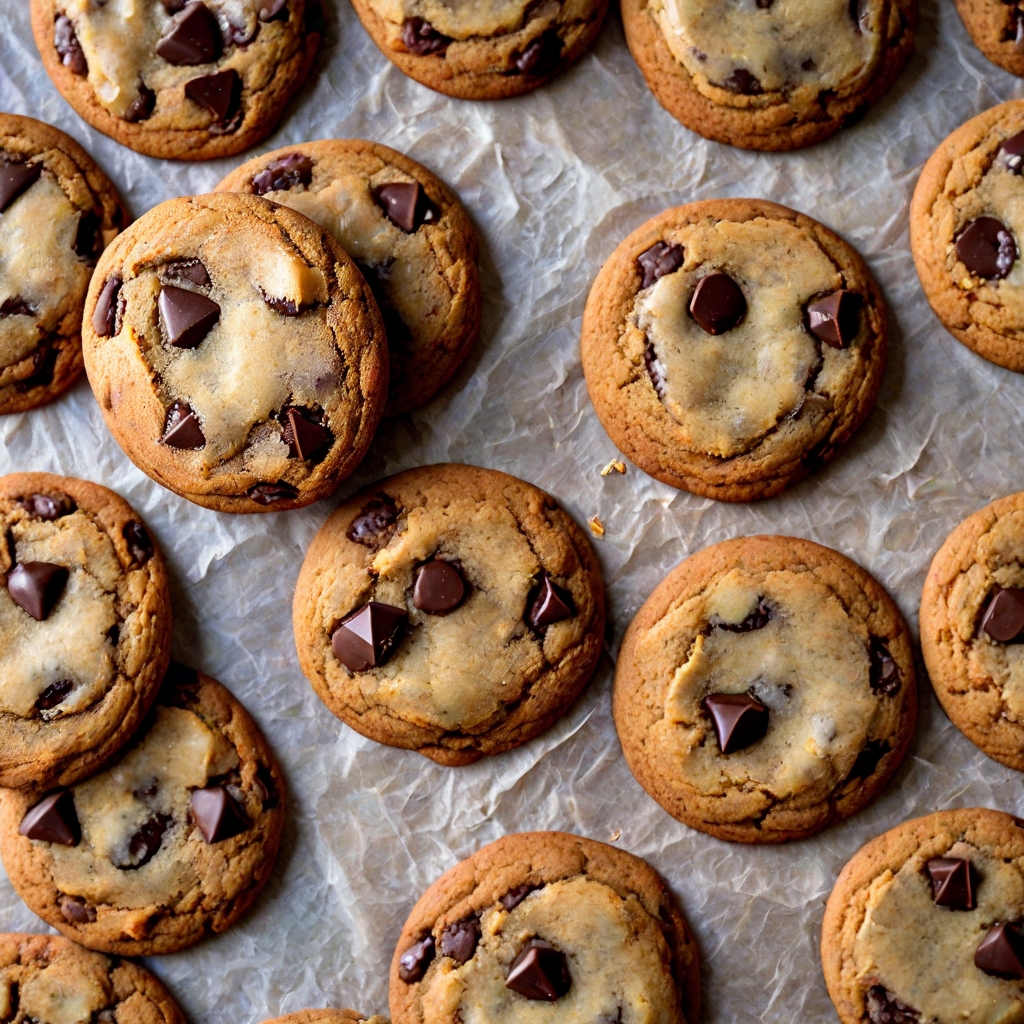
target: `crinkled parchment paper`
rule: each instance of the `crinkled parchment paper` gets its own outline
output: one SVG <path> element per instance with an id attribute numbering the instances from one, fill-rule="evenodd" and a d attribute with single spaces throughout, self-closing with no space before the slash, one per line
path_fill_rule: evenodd
<path id="1" fill-rule="evenodd" d="M 456 379 L 428 408 L 383 426 L 362 468 L 338 495 L 419 463 L 465 461 L 512 472 L 552 492 L 582 522 L 599 514 L 608 532 L 595 542 L 607 579 L 611 618 L 608 655 L 584 697 L 549 734 L 512 753 L 455 771 L 363 739 L 339 724 L 320 703 L 297 668 L 290 621 L 291 594 L 305 548 L 337 500 L 292 513 L 237 518 L 205 511 L 161 489 L 132 466 L 108 434 L 86 381 L 46 409 L 0 419 L 0 472 L 35 469 L 90 478 L 118 490 L 145 516 L 169 558 L 175 611 L 175 656 L 221 679 L 244 701 L 269 738 L 290 782 L 290 821 L 274 876 L 253 910 L 230 932 L 183 953 L 150 961 L 193 1021 L 250 1023 L 308 1006 L 353 1005 L 365 1012 L 386 1011 L 386 972 L 402 921 L 421 891 L 453 863 L 506 832 L 552 828 L 608 840 L 649 860 L 667 878 L 699 939 L 704 962 L 705 1024 L 835 1021 L 816 951 L 824 902 L 842 865 L 865 840 L 909 817 L 943 807 L 982 804 L 1024 814 L 1021 776 L 986 758 L 946 721 L 923 678 L 921 726 L 902 770 L 876 805 L 815 839 L 782 848 L 747 848 L 721 843 L 676 823 L 641 792 L 623 762 L 609 711 L 612 659 L 631 616 L 664 574 L 691 552 L 724 538 L 759 532 L 792 533 L 829 545 L 857 559 L 887 586 L 913 624 L 930 557 L 957 521 L 998 496 L 1024 488 L 1024 377 L 987 364 L 946 334 L 926 305 L 909 255 L 908 204 L 922 163 L 950 130 L 990 105 L 1024 93 L 1024 85 L 985 61 L 970 42 L 948 0 L 923 0 L 918 52 L 892 91 L 859 125 L 808 151 L 776 156 L 744 152 L 705 141 L 677 124 L 649 95 L 613 14 L 591 54 L 551 85 L 520 100 L 477 104 L 448 100 L 405 78 L 378 53 L 345 0 L 333 0 L 331 27 L 312 76 L 266 148 L 322 137 L 367 137 L 405 151 L 440 175 L 459 193 L 481 233 L 485 313 L 480 345 Z M 626 233 L 666 206 L 713 196 L 763 196 L 812 214 L 842 234 L 863 252 L 895 311 L 892 353 L 878 407 L 839 461 L 781 497 L 750 506 L 718 504 L 658 484 L 635 469 L 601 478 L 598 470 L 617 454 L 588 402 L 577 351 L 586 293 L 601 263 Z M 90 129 L 59 96 L 44 72 L 30 33 L 27 0 L 0 0 L 0 108 L 53 123 L 79 140 L 113 178 L 136 217 L 167 197 L 210 190 L 234 162 L 192 166 L 142 158 Z M 0 929 L 41 930 L 41 925 L 0 878 Z"/>

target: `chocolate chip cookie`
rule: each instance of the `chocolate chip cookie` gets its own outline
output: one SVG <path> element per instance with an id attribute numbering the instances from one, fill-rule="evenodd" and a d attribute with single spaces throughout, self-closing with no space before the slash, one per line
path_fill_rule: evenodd
<path id="1" fill-rule="evenodd" d="M 367 1018 L 353 1010 L 347 1009 L 318 1009 L 298 1011 L 263 1023 L 266 1024 L 388 1024 L 387 1018 L 377 1015 Z"/>
<path id="2" fill-rule="evenodd" d="M 147 0 L 141 3 L 111 3 L 88 0 L 30 0 L 33 33 L 46 70 L 65 99 L 90 125 L 137 152 L 166 159 L 203 160 L 236 154 L 254 145 L 274 129 L 288 102 L 301 85 L 311 65 L 322 32 L 320 0 Z"/>
<path id="3" fill-rule="evenodd" d="M 422 166 L 388 147 L 364 140 L 327 140 L 282 148 L 241 165 L 219 184 L 216 189 L 256 194 L 295 209 L 328 229 L 357 264 L 374 293 L 384 319 L 390 355 L 390 390 L 385 415 L 401 414 L 426 403 L 448 381 L 471 350 L 479 332 L 481 303 L 476 232 L 453 192 Z"/>
<path id="4" fill-rule="evenodd" d="M 173 663 L 151 715 L 120 758 L 111 767 L 67 789 L 0 792 L 0 853 L 12 885 L 32 910 L 66 936 L 90 948 L 123 955 L 148 955 L 174 952 L 230 927 L 249 906 L 270 875 L 284 821 L 283 780 L 272 754 L 249 714 L 223 686 L 210 678 Z"/>
<path id="5" fill-rule="evenodd" d="M 860 256 L 834 233 L 808 217 L 772 203 L 757 200 L 725 199 L 702 201 L 666 211 L 635 230 L 609 257 L 592 287 L 583 318 L 582 364 L 597 415 L 615 444 L 644 471 L 670 485 L 723 501 L 745 501 L 772 496 L 832 459 L 871 412 L 882 379 L 887 351 L 888 317 L 883 297 Z"/>
<path id="6" fill-rule="evenodd" d="M 624 1024 L 695 1024 L 699 1019 L 699 969 L 697 949 L 683 917 L 658 875 L 642 859 L 599 842 L 559 832 L 539 832 L 505 836 L 449 870 L 424 893 L 406 921 L 391 964 L 389 1001 L 394 1024 L 452 1024 L 464 1020 L 620 1022 Z"/>
<path id="7" fill-rule="evenodd" d="M 842 1024 L 995 1024 L 1024 1018 L 1024 821 L 983 807 L 942 811 L 905 822 L 863 846 L 842 871 L 827 904 L 822 930 L 821 952 L 826 982 Z"/>
<path id="8" fill-rule="evenodd" d="M 758 536 L 720 542 L 686 559 L 654 591 L 630 624 L 618 658 L 613 700 L 615 722 L 628 766 L 645 790 L 676 819 L 719 838 L 744 843 L 776 843 L 803 838 L 848 817 L 875 799 L 899 765 L 913 735 L 917 704 L 913 659 L 908 628 L 892 600 L 871 576 L 841 553 L 792 537 Z"/>
<path id="9" fill-rule="evenodd" d="M 516 478 L 487 469 L 448 464 L 415 469 L 386 479 L 343 503 L 325 523 L 311 545 L 299 576 L 293 607 L 295 637 L 301 668 L 329 709 L 354 730 L 381 743 L 416 750 L 442 765 L 460 765 L 519 746 L 550 727 L 572 704 L 595 670 L 602 648 L 605 618 L 602 581 L 594 552 L 580 528 L 544 492 Z"/>
<path id="10" fill-rule="evenodd" d="M 367 31 L 385 55 L 404 73 L 434 90 L 460 99 L 491 100 L 521 95 L 542 85 L 580 58 L 598 34 L 608 8 L 608 0 L 487 0 L 480 2 L 438 0 L 353 0 L 353 6 Z"/>
<path id="11" fill-rule="evenodd" d="M 1024 76 L 1024 5 L 1016 0 L 954 0 L 955 7 L 974 43 L 989 60 L 1015 75 Z"/>
<path id="12" fill-rule="evenodd" d="M 927 160 L 916 188 L 911 207 L 911 242 L 916 268 L 928 301 L 945 327 L 966 346 L 993 363 L 1024 373 L 1024 266 L 1019 248 L 1024 242 L 1024 100 L 1014 100 L 999 105 L 975 117 L 951 134 Z"/>
<path id="13" fill-rule="evenodd" d="M 0 1018 L 11 1024 L 84 1024 L 91 1021 L 106 1024 L 185 1024 L 185 1018 L 167 990 L 153 974 L 132 962 L 90 951 L 56 935 L 0 934 Z"/>
<path id="14" fill-rule="evenodd" d="M 89 281 L 99 254 L 128 220 L 114 186 L 82 148 L 63 132 L 28 117 L 0 113 L 0 415 L 35 408 L 65 391 L 82 372 L 81 336 L 82 310 Z"/>
<path id="15" fill-rule="evenodd" d="M 167 201 L 143 216 L 103 254 L 87 297 L 83 341 L 86 370 L 109 429 L 131 460 L 160 484 L 200 505 L 224 512 L 276 511 L 300 507 L 329 494 L 359 463 L 373 436 L 386 399 L 388 364 L 383 324 L 368 284 L 333 236 L 301 214 L 256 196 L 221 193 Z"/>
<path id="16" fill-rule="evenodd" d="M 126 742 L 155 698 L 169 660 L 172 628 L 169 591 L 163 558 L 138 514 L 116 494 L 94 483 L 43 473 L 19 473 L 0 477 L 0 564 L 4 584 L 0 592 L 0 785 L 10 787 L 69 785 L 94 771 Z"/>

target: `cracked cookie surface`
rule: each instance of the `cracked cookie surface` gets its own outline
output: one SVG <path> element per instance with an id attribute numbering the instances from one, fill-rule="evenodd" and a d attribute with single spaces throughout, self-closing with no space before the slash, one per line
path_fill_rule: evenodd
<path id="1" fill-rule="evenodd" d="M 782 842 L 807 836 L 849 816 L 875 799 L 900 763 L 913 734 L 916 714 L 915 673 L 908 629 L 893 601 L 865 571 L 835 551 L 796 538 L 760 536 L 722 542 L 690 556 L 661 583 L 631 622 L 618 657 L 613 700 L 615 723 L 629 768 L 646 791 L 678 820 L 722 839 L 747 843 Z"/>
<path id="2" fill-rule="evenodd" d="M 391 965 L 389 999 L 393 1024 L 561 1022 L 620 1022 L 627 1024 L 696 1024 L 700 1004 L 698 952 L 682 915 L 656 872 L 641 858 L 592 840 L 557 832 L 512 834 L 488 845 L 441 876 L 417 902 L 403 928 Z M 551 947 L 537 961 L 515 971 L 536 939 Z M 545 980 L 555 980 L 555 991 L 542 994 Z M 553 979 L 553 969 L 565 972 Z"/>
<path id="3" fill-rule="evenodd" d="M 1014 0 L 953 0 L 964 25 L 976 46 L 989 60 L 1015 75 L 1024 76 L 1024 5 Z"/>
<path id="4" fill-rule="evenodd" d="M 411 470 L 382 481 L 342 504 L 325 523 L 309 548 L 295 590 L 293 620 L 300 665 L 319 696 L 342 721 L 370 739 L 419 752 L 442 764 L 460 765 L 519 746 L 550 727 L 572 704 L 595 670 L 603 644 L 604 594 L 596 556 L 580 528 L 541 490 L 504 473 L 462 465 L 439 465 Z M 360 638 L 373 642 L 361 649 Z"/>

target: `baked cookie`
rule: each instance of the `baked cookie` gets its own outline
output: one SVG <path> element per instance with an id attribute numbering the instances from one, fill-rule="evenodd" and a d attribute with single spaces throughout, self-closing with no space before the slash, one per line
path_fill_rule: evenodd
<path id="1" fill-rule="evenodd" d="M 1024 240 L 1024 100 L 1014 100 L 999 105 L 974 118 L 952 133 L 929 158 L 918 181 L 911 207 L 911 245 L 917 271 L 929 303 L 945 327 L 966 346 L 993 363 L 1024 373 L 1024 262 L 1019 251 Z"/>
<path id="2" fill-rule="evenodd" d="M 0 934 L 0 1018 L 11 1024 L 87 1024 L 91 1021 L 114 1024 L 185 1024 L 185 1018 L 167 990 L 155 976 L 137 964 L 87 950 L 63 938 L 51 935 L 8 934 Z"/>
<path id="3" fill-rule="evenodd" d="M 347 1009 L 315 1009 L 298 1011 L 266 1022 L 264 1024 L 389 1024 L 386 1018 L 377 1015 L 367 1018 L 353 1010 Z"/>
<path id="4" fill-rule="evenodd" d="M 81 337 L 82 309 L 91 274 L 99 254 L 126 222 L 127 216 L 113 185 L 83 149 L 63 132 L 28 117 L 0 113 L 0 414 L 18 412 L 43 404 L 67 389 L 82 372 Z"/>
<path id="5" fill-rule="evenodd" d="M 557 831 L 507 835 L 450 869 L 425 892 L 406 921 L 390 967 L 389 1000 L 393 1024 L 445 1024 L 471 1020 L 620 1022 L 627 1024 L 695 1024 L 699 1018 L 699 967 L 697 950 L 684 919 L 658 875 L 643 859 L 601 843 Z"/>
<path id="6" fill-rule="evenodd" d="M 385 55 L 405 74 L 436 91 L 461 99 L 492 100 L 517 96 L 543 85 L 581 57 L 598 34 L 609 6 L 609 0 L 475 0 L 353 0 L 353 7 L 370 36 Z"/>
<path id="7" fill-rule="evenodd" d="M 4 584 L 0 590 L 0 785 L 8 787 L 42 787 L 71 784 L 95 771 L 129 739 L 155 698 L 169 662 L 172 628 L 169 588 L 163 558 L 137 513 L 119 496 L 95 483 L 43 473 L 19 473 L 0 477 L 0 569 Z"/>
<path id="8" fill-rule="evenodd" d="M 414 469 L 382 481 L 342 504 L 323 525 L 310 547 L 298 578 L 293 608 L 295 638 L 301 668 L 328 709 L 357 732 L 379 742 L 420 752 L 440 764 L 457 766 L 519 746 L 549 728 L 575 700 L 595 670 L 602 649 L 605 618 L 602 580 L 592 546 L 574 521 L 538 488 L 500 472 L 448 463 Z"/>
<path id="9" fill-rule="evenodd" d="M 334 238 L 303 215 L 255 196 L 224 193 L 166 201 L 139 219 L 104 252 L 86 300 L 83 344 L 87 373 L 109 429 L 130 458 L 158 483 L 202 506 L 224 512 L 276 511 L 301 507 L 327 495 L 357 466 L 372 439 L 386 399 L 388 367 L 384 327 L 368 284 Z"/>
<path id="10" fill-rule="evenodd" d="M 827 903 L 822 929 L 821 953 L 827 988 L 843 1024 L 1009 1024 L 1024 1017 L 1024 822 L 1007 814 L 979 807 L 943 811 L 907 821 L 863 846 L 844 868 Z"/>
<path id="11" fill-rule="evenodd" d="M 622 16 L 627 43 L 656 99 L 681 123 L 707 138 L 743 148 L 769 151 L 790 150 L 819 142 L 857 119 L 886 93 L 913 52 L 918 0 L 764 0 L 724 3 L 719 0 L 622 0 Z"/>
<path id="12" fill-rule="evenodd" d="M 907 626 L 891 598 L 867 572 L 835 551 L 798 538 L 756 536 L 720 542 L 689 557 L 659 585 L 631 622 L 619 653 L 613 695 L 613 716 L 628 766 L 645 790 L 676 819 L 718 838 L 743 843 L 777 843 L 803 838 L 846 818 L 875 799 L 899 765 L 913 735 L 917 705 L 913 655 Z"/>
<path id="13" fill-rule="evenodd" d="M 589 392 L 599 418 L 615 444 L 644 471 L 667 484 L 720 500 L 745 501 L 772 496 L 832 459 L 870 413 L 882 381 L 887 351 L 888 317 L 883 297 L 860 256 L 834 233 L 808 217 L 771 202 L 719 198 L 664 211 L 631 234 L 609 257 L 592 287 L 582 322 L 582 359 Z"/>
<path id="14" fill-rule="evenodd" d="M 390 390 L 384 415 L 396 415 L 425 404 L 451 377 L 469 353 L 479 333 L 481 304 L 476 233 L 454 193 L 425 168 L 389 147 L 362 140 L 326 140 L 283 148 L 251 160 L 234 171 L 217 186 L 217 190 L 256 194 L 295 209 L 330 231 L 359 267 L 372 289 L 384 319 L 390 355 Z"/>
<path id="15" fill-rule="evenodd" d="M 1024 76 L 1024 5 L 1016 0 L 954 0 L 955 7 L 974 43 L 989 60 L 1015 75 Z"/>
<path id="16" fill-rule="evenodd" d="M 269 747 L 243 706 L 221 685 L 209 677 L 173 664 L 151 715 L 119 760 L 106 770 L 68 789 L 0 792 L 0 852 L 11 883 L 30 909 L 71 939 L 102 952 L 141 956 L 174 952 L 230 927 L 248 907 L 270 875 L 284 822 L 283 779 Z"/>
<path id="17" fill-rule="evenodd" d="M 63 97 L 91 126 L 139 153 L 166 159 L 199 160 L 230 156 L 253 146 L 275 128 L 286 105 L 307 76 L 323 29 L 319 0 L 152 0 L 108 3 L 89 0 L 31 0 L 32 29 L 46 70 Z"/>

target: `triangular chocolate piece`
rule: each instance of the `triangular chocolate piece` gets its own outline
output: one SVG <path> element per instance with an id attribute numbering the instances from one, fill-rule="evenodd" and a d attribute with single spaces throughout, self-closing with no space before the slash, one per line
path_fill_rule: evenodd
<path id="1" fill-rule="evenodd" d="M 238 802 L 229 794 L 224 786 L 216 785 L 193 791 L 191 798 L 191 814 L 206 842 L 212 844 L 231 838 L 253 827 L 253 823 Z"/>
<path id="2" fill-rule="evenodd" d="M 850 345 L 856 337 L 859 330 L 858 310 L 860 305 L 859 296 L 853 292 L 845 289 L 841 289 L 813 300 L 807 306 L 807 327 L 813 335 L 833 348 L 842 349 Z"/>
<path id="3" fill-rule="evenodd" d="M 194 79 L 186 83 L 184 89 L 186 97 L 210 111 L 219 125 L 227 122 L 237 112 L 241 95 L 241 78 L 233 68 L 224 71 Z"/>
<path id="4" fill-rule="evenodd" d="M 375 198 L 389 220 L 406 233 L 413 233 L 424 223 L 434 223 L 440 218 L 440 211 L 429 199 L 419 182 L 408 183 L 396 182 L 377 187 L 373 193 Z"/>
<path id="5" fill-rule="evenodd" d="M 177 399 L 169 408 L 165 421 L 165 432 L 160 440 L 165 445 L 181 450 L 200 450 L 207 442 L 198 420 L 188 404 Z"/>
<path id="6" fill-rule="evenodd" d="M 17 564 L 7 575 L 7 587 L 12 600 L 39 622 L 46 619 L 62 595 L 69 576 L 69 570 L 64 566 L 38 561 Z"/>
<path id="7" fill-rule="evenodd" d="M 4 211 L 41 176 L 42 165 L 38 163 L 8 163 L 0 167 L 0 214 Z"/>
<path id="8" fill-rule="evenodd" d="M 168 285 L 162 288 L 158 300 L 158 305 L 168 339 L 173 346 L 184 349 L 193 349 L 201 343 L 219 319 L 221 311 L 220 306 L 202 294 Z"/>
<path id="9" fill-rule="evenodd" d="M 223 49 L 223 42 L 217 20 L 203 2 L 193 2 L 186 7 L 180 16 L 173 21 L 167 32 L 156 46 L 156 53 L 170 64 L 177 66 L 193 66 L 211 63 L 219 58 Z"/>
<path id="10" fill-rule="evenodd" d="M 938 857 L 930 859 L 926 865 L 933 886 L 933 899 L 935 904 L 955 910 L 973 910 L 976 905 L 974 893 L 974 874 L 971 862 L 967 859 L 959 858 Z"/>
<path id="11" fill-rule="evenodd" d="M 81 831 L 71 791 L 65 789 L 49 794 L 31 808 L 24 816 L 19 828 L 19 834 L 33 840 L 59 844 L 72 847 L 80 843 Z"/>
<path id="12" fill-rule="evenodd" d="M 769 721 L 769 710 L 764 704 L 749 694 L 737 694 L 715 693 L 707 696 L 702 702 L 711 717 L 720 749 L 723 754 L 730 754 L 750 746 L 765 736 Z"/>
<path id="13" fill-rule="evenodd" d="M 506 982 L 506 987 L 529 999 L 553 1002 L 566 994 L 572 985 L 565 955 L 550 943 L 540 938 L 530 938 L 512 963 Z"/>
<path id="14" fill-rule="evenodd" d="M 364 672 L 385 662 L 398 639 L 407 617 L 405 610 L 379 602 L 370 601 L 340 624 L 332 636 L 332 648 L 338 660 L 353 672 Z"/>
<path id="15" fill-rule="evenodd" d="M 992 926 L 977 948 L 974 959 L 975 965 L 986 974 L 1007 979 L 1024 979 L 1024 937 L 1016 927 L 1006 922 Z"/>
<path id="16" fill-rule="evenodd" d="M 552 624 L 574 617 L 577 613 L 571 594 L 566 590 L 552 583 L 549 577 L 545 576 L 541 584 L 541 588 L 533 602 L 528 615 L 529 625 L 535 629 L 540 629 Z"/>
<path id="17" fill-rule="evenodd" d="M 309 460 L 334 437 L 329 429 L 309 418 L 313 414 L 304 409 L 289 407 L 285 413 L 285 424 L 284 437 L 290 447 L 291 458 L 297 457 L 303 460 Z"/>
<path id="18" fill-rule="evenodd" d="M 1014 641 L 1024 630 L 1024 590 L 1012 587 L 1004 588 L 997 585 L 993 590 L 993 594 L 983 615 L 980 627 L 991 639 L 1004 643 Z"/>

